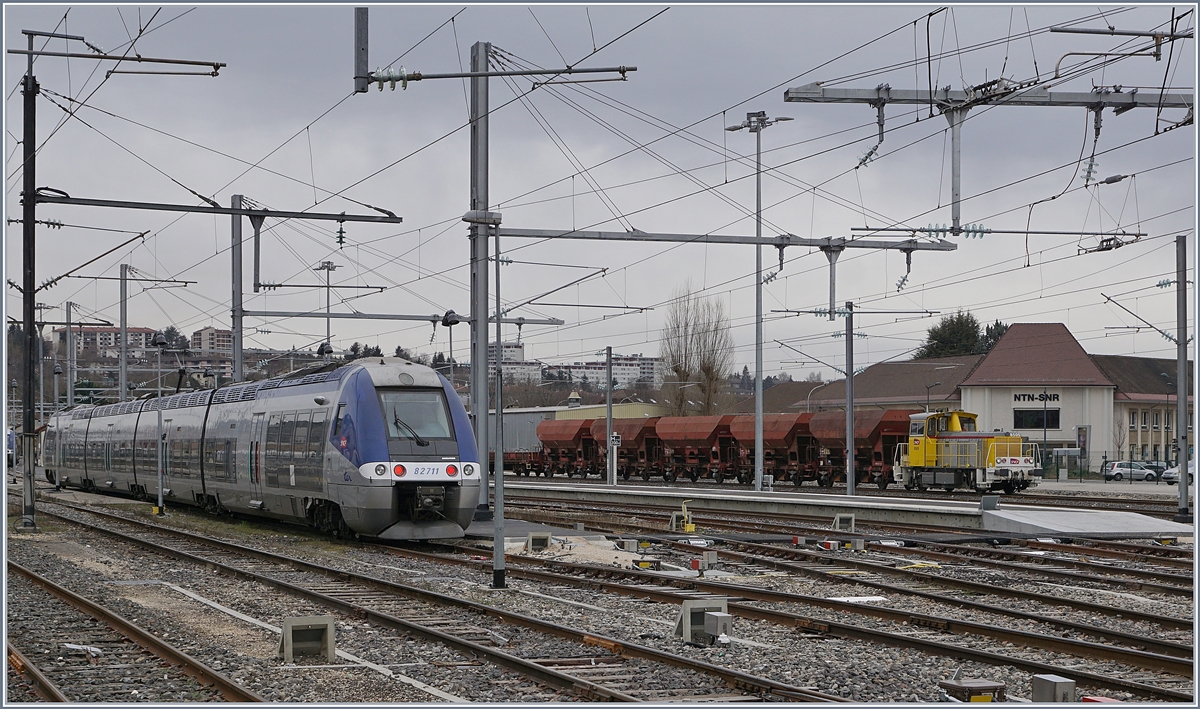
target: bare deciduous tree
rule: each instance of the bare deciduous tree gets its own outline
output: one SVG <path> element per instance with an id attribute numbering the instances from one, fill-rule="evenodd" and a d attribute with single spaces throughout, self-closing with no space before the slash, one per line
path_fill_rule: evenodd
<path id="1" fill-rule="evenodd" d="M 720 390 L 732 369 L 733 361 L 733 344 L 728 313 L 723 302 L 715 298 L 704 298 L 694 294 L 689 281 L 676 290 L 663 327 L 661 355 L 671 375 L 664 387 L 672 415 L 711 415 L 717 413 Z M 696 406 L 689 406 L 689 397 L 696 401 Z M 695 393 L 687 392 L 691 387 Z"/>

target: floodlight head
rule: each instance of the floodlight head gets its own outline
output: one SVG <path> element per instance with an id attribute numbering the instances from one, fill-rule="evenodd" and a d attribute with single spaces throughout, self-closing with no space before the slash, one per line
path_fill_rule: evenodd
<path id="1" fill-rule="evenodd" d="M 164 334 L 162 331 L 157 331 L 154 335 L 151 342 L 152 346 L 161 348 L 165 348 L 168 344 Z"/>
<path id="2" fill-rule="evenodd" d="M 470 210 L 463 215 L 462 220 L 467 223 L 491 226 L 500 226 L 502 216 L 500 212 L 492 212 L 484 210 Z"/>
<path id="3" fill-rule="evenodd" d="M 762 119 L 766 119 L 766 111 L 758 111 L 756 112 L 747 112 L 747 120 Z"/>
<path id="4" fill-rule="evenodd" d="M 733 132 L 739 131 L 743 129 L 745 125 L 738 124 L 740 125 L 729 126 L 725 128 L 726 131 Z"/>
<path id="5" fill-rule="evenodd" d="M 779 116 L 774 119 L 776 121 L 788 121 L 795 120 L 791 117 L 783 116 Z"/>
<path id="6" fill-rule="evenodd" d="M 442 318 L 441 323 L 444 327 L 449 327 L 460 323 L 461 321 L 460 317 L 452 310 L 448 310 Z"/>

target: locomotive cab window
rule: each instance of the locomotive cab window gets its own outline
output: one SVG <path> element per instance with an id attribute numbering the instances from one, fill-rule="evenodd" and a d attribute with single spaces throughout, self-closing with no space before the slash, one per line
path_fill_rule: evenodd
<path id="1" fill-rule="evenodd" d="M 447 404 L 442 390 L 393 389 L 395 390 L 380 390 L 379 395 L 390 439 L 405 439 L 415 441 L 418 445 L 430 439 L 454 439 Z"/>
<path id="2" fill-rule="evenodd" d="M 961 430 L 964 432 L 976 432 L 976 421 L 973 419 L 965 417 L 960 417 Z"/>
<path id="3" fill-rule="evenodd" d="M 910 424 L 910 436 L 925 436 L 925 421 L 912 421 Z"/>

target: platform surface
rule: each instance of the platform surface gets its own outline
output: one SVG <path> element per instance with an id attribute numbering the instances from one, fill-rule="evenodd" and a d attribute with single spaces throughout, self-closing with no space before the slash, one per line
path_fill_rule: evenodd
<path id="1" fill-rule="evenodd" d="M 1130 512 L 1099 510 L 1024 508 L 1007 507 L 1002 505 L 1000 510 L 982 512 L 984 530 L 1020 534 L 1043 534 L 1066 535 L 1075 534 L 1102 535 L 1116 538 L 1122 535 L 1155 536 L 1193 536 L 1194 526 Z"/>

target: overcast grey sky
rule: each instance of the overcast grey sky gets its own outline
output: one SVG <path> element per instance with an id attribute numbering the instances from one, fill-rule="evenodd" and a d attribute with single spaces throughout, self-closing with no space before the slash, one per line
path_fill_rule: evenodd
<path id="1" fill-rule="evenodd" d="M 1124 57 L 1089 71 L 1067 52 L 1146 51 L 1147 40 L 1046 32 L 1051 25 L 1147 30 L 1169 27 L 1170 6 L 956 6 L 927 18 L 938 6 L 533 6 L 371 6 L 371 69 L 395 62 L 410 71 L 451 72 L 467 68 L 472 42 L 491 41 L 506 66 L 637 66 L 626 81 L 532 89 L 530 79 L 491 79 L 491 200 L 508 227 L 754 234 L 753 134 L 723 131 L 753 110 L 795 118 L 764 131 L 764 235 L 849 236 L 851 227 L 950 222 L 949 124 L 926 107 L 888 106 L 886 139 L 866 166 L 853 169 L 877 141 L 874 108 L 864 105 L 785 104 L 784 90 L 818 80 L 843 88 L 971 87 L 996 78 L 1040 82 L 1055 91 L 1135 86 L 1150 105 L 1163 85 L 1193 94 L 1197 57 L 1193 39 L 1165 46 L 1162 57 Z M 336 223 L 266 224 L 262 279 L 305 286 L 320 282 L 312 267 L 332 259 L 335 284 L 388 286 L 376 296 L 347 288 L 334 290 L 334 309 L 419 314 L 469 312 L 466 227 L 459 219 L 468 206 L 469 137 L 464 81 L 444 79 L 352 96 L 353 6 L 5 6 L 5 47 L 24 48 L 23 28 L 78 34 L 109 52 L 125 52 L 134 36 L 139 55 L 225 62 L 219 77 L 112 74 L 113 62 L 45 57 L 34 64 L 39 83 L 37 183 L 80 197 L 199 204 L 189 189 L 227 205 L 235 192 L 275 209 L 367 213 L 361 202 L 390 209 L 405 219 L 401 226 L 346 224 L 346 247 L 335 244 Z M 980 240 L 955 237 L 956 253 L 916 253 L 905 289 L 896 291 L 905 267 L 901 253 L 849 252 L 839 261 L 838 300 L 877 310 L 970 310 L 983 322 L 1065 322 L 1089 352 L 1174 357 L 1172 345 L 1156 333 L 1107 329 L 1141 323 L 1103 300 L 1102 291 L 1159 326 L 1174 327 L 1174 294 L 1154 285 L 1174 275 L 1174 235 L 1184 231 L 1195 245 L 1195 125 L 1154 135 L 1184 115 L 1150 106 L 1116 116 L 1105 110 L 1099 139 L 1084 108 L 981 107 L 971 111 L 963 128 L 963 221 L 996 229 L 1074 232 L 1071 236 L 990 235 Z M 608 271 L 545 298 L 512 314 L 565 319 L 564 327 L 524 327 L 527 356 L 551 363 L 591 359 L 608 344 L 618 353 L 657 354 L 659 331 L 673 292 L 686 282 L 730 306 L 738 365 L 753 368 L 754 254 L 748 247 L 513 240 L 503 247 L 517 263 L 503 267 L 503 299 L 516 304 L 603 268 Z M 229 328 L 230 218 L 43 205 L 37 217 L 150 235 L 79 272 L 88 276 L 116 276 L 123 261 L 145 276 L 194 280 L 187 288 L 131 286 L 130 325 Z M 836 367 L 843 363 L 842 322 L 767 313 L 764 373 L 834 373 L 773 342 L 780 339 Z M 787 251 L 784 271 L 763 289 L 765 310 L 820 308 L 829 298 L 825 256 L 796 247 Z M 38 282 L 57 276 L 129 238 L 126 233 L 39 227 Z M 360 342 L 427 353 L 447 350 L 447 331 L 424 324 L 334 320 L 334 347 Z M 875 314 L 861 319 L 856 365 L 895 357 L 917 346 L 934 320 Z M 22 56 L 6 55 L 6 217 L 19 217 Z M 37 298 L 53 306 L 74 300 L 86 315 L 118 321 L 116 281 L 66 279 Z M 324 336 L 324 320 L 247 321 L 247 347 L 309 347 Z M 247 309 L 323 310 L 324 288 L 288 288 L 246 297 Z M 1145 231 L 1145 239 L 1115 251 L 1076 255 L 1098 241 L 1080 231 Z M 19 281 L 20 225 L 5 231 L 6 276 Z M 1094 150 L 1097 176 L 1137 175 L 1118 184 L 1084 187 L 1084 172 Z M 458 328 L 454 354 L 467 360 L 468 332 Z M 52 40 L 48 51 L 87 51 L 80 43 Z M 20 296 L 7 289 L 8 315 L 20 316 Z M 586 305 L 654 308 L 636 315 Z M 778 270 L 777 252 L 764 250 L 765 271 Z M 1070 79 L 1053 79 L 1059 60 Z M 68 119 L 72 98 L 86 104 Z"/>

